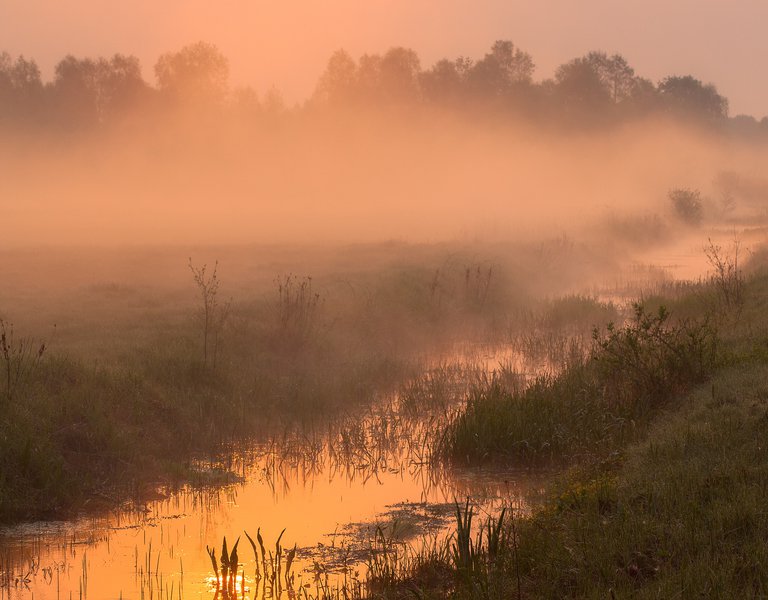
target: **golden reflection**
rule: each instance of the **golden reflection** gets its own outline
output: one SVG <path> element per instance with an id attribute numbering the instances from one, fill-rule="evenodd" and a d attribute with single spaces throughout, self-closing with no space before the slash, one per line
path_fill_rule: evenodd
<path id="1" fill-rule="evenodd" d="M 525 503 L 524 494 L 540 485 L 527 475 L 494 471 L 467 473 L 439 466 L 433 459 L 436 435 L 461 405 L 471 385 L 483 381 L 512 350 L 506 346 L 494 352 L 463 349 L 459 354 L 427 362 L 423 375 L 340 420 L 284 428 L 265 441 L 221 459 L 197 460 L 193 466 L 202 481 L 229 482 L 224 485 L 203 485 L 164 491 L 135 512 L 121 511 L 113 516 L 84 520 L 59 529 L 41 523 L 37 529 L 0 533 L 0 543 L 8 555 L 0 555 L 0 586 L 9 600 L 16 600 L 28 592 L 43 600 L 89 593 L 93 598 L 108 596 L 182 598 L 189 595 L 231 599 L 295 598 L 322 594 L 324 590 L 346 589 L 352 597 L 362 591 L 377 530 L 397 540 L 388 552 L 435 542 L 451 526 L 455 500 L 471 496 L 489 514 L 507 502 Z"/>

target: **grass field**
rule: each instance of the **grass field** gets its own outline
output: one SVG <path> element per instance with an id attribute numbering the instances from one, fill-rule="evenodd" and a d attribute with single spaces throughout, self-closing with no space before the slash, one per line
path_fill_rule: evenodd
<path id="1" fill-rule="evenodd" d="M 768 479 L 768 280 L 763 257 L 754 257 L 748 276 L 738 282 L 714 277 L 673 298 L 651 297 L 626 325 L 596 334 L 590 354 L 555 377 L 540 380 L 524 392 L 509 392 L 495 383 L 478 392 L 444 439 L 446 457 L 456 461 L 554 462 L 563 468 L 532 515 L 524 517 L 509 510 L 502 525 L 491 520 L 467 535 L 467 507 L 458 513 L 456 533 L 448 546 L 418 555 L 379 592 L 382 597 L 533 598 L 759 598 L 768 596 L 768 515 L 764 508 Z M 740 285 L 738 302 L 729 302 L 727 285 Z M 637 361 L 652 368 L 640 378 L 630 361 Z"/>

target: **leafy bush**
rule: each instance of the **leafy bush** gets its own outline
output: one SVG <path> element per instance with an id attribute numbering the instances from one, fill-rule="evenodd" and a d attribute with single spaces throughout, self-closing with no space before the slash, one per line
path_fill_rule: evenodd
<path id="1" fill-rule="evenodd" d="M 677 216 L 684 222 L 690 225 L 699 225 L 703 217 L 703 206 L 700 191 L 698 190 L 686 188 L 671 189 L 668 195 Z"/>
<path id="2" fill-rule="evenodd" d="M 604 332 L 595 331 L 593 335 L 594 345 L 592 355 L 596 378 L 602 385 L 604 396 L 607 404 L 628 407 L 639 402 L 654 405 L 673 394 L 685 391 L 693 384 L 703 381 L 714 366 L 716 355 L 716 336 L 706 320 L 698 321 L 685 320 L 675 324 L 670 324 L 670 314 L 662 305 L 655 314 L 649 314 L 641 303 L 635 303 L 633 321 L 618 329 L 610 323 Z"/>

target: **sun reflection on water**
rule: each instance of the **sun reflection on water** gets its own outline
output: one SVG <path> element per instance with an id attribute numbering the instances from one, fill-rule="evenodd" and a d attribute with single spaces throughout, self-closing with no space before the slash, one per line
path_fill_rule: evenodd
<path id="1" fill-rule="evenodd" d="M 266 440 L 216 459 L 198 460 L 192 466 L 209 485 L 188 486 L 178 490 L 162 489 L 137 510 L 118 510 L 104 517 L 83 519 L 57 527 L 42 523 L 0 532 L 0 571 L 7 581 L 0 588 L 0 600 L 34 597 L 40 600 L 68 597 L 176 598 L 309 597 L 330 588 L 362 591 L 367 572 L 366 559 L 377 531 L 388 532 L 399 552 L 441 537 L 453 520 L 454 502 L 470 496 L 490 513 L 510 500 L 524 507 L 528 493 L 541 487 L 538 480 L 523 472 L 469 472 L 443 467 L 433 461 L 434 436 L 464 401 L 468 386 L 484 380 L 504 360 L 508 365 L 519 356 L 509 346 L 494 354 L 488 349 L 434 360 L 421 380 L 405 384 L 398 395 L 385 396 L 368 408 L 313 428 L 288 428 Z M 225 535 L 232 539 L 258 529 L 265 542 L 256 554 L 241 543 L 236 576 L 227 581 L 213 573 L 206 547 L 220 547 Z M 294 548 L 293 563 L 286 573 L 286 555 Z M 285 528 L 284 548 L 274 546 Z"/>

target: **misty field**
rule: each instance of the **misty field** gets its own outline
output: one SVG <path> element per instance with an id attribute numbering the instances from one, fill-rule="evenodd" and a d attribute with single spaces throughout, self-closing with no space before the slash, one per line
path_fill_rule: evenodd
<path id="1" fill-rule="evenodd" d="M 213 44 L 197 42 L 159 56 L 149 83 L 136 56 L 62 57 L 46 82 L 35 60 L 0 52 L 0 198 L 3 208 L 0 242 L 0 600 L 79 598 L 333 599 L 765 597 L 768 593 L 765 510 L 768 341 L 766 244 L 768 228 L 767 119 L 730 115 L 728 98 L 692 75 L 668 75 L 654 84 L 619 55 L 596 50 L 558 66 L 551 78 L 534 79 L 534 58 L 509 40 L 497 40 L 483 56 L 440 59 L 428 68 L 409 47 L 355 57 L 342 49 L 332 54 L 307 101 L 289 106 L 275 89 L 265 93 L 230 84 L 228 59 Z"/>
<path id="2" fill-rule="evenodd" d="M 518 573 L 527 595 L 538 588 L 537 573 L 548 564 L 535 548 L 525 514 L 541 520 L 552 509 L 543 484 L 572 464 L 580 467 L 559 497 L 614 494 L 626 450 L 645 439 L 659 415 L 700 382 L 754 354 L 761 330 L 760 258 L 753 257 L 749 281 L 742 270 L 746 239 L 760 240 L 761 230 L 721 231 L 722 246 L 711 240 L 696 250 L 694 233 L 671 217 L 667 226 L 689 238 L 690 264 L 678 267 L 702 272 L 701 281 L 682 283 L 642 260 L 648 245 L 624 242 L 609 221 L 599 246 L 562 236 L 533 243 L 319 246 L 60 249 L 53 259 L 46 251 L 5 250 L 3 305 L 14 310 L 3 314 L 3 465 L 0 504 L 4 521 L 74 517 L 70 541 L 96 533 L 89 551 L 136 578 L 138 587 L 120 583 L 119 590 L 167 593 L 191 573 L 210 571 L 211 561 L 199 547 L 192 559 L 173 526 L 201 510 L 215 514 L 225 509 L 249 534 L 260 524 L 270 545 L 286 527 L 276 564 L 254 546 L 253 563 L 263 575 L 242 574 L 251 589 L 275 593 L 303 582 L 319 597 L 338 593 L 396 595 L 415 587 L 459 594 L 506 594 Z M 12 527 L 6 531 L 5 589 L 11 596 L 33 584 L 36 596 L 51 588 L 54 569 L 62 586 L 57 552 L 75 548 L 57 534 L 33 555 Z M 308 525 L 278 507 L 294 506 L 297 494 L 333 513 L 335 488 L 348 487 L 342 509 L 360 513 L 360 523 L 338 534 L 344 541 L 317 554 L 310 547 L 332 533 L 332 525 Z M 77 580 L 67 576 L 66 589 L 102 594 L 110 584 L 84 562 Z M 141 527 L 156 523 L 163 534 L 133 549 L 111 517 Z M 210 544 L 238 537 L 236 529 L 207 526 L 198 534 Z M 112 546 L 148 557 L 122 563 Z M 217 588 L 207 579 L 186 590 Z M 170 555 L 186 556 L 175 570 Z M 401 504 L 417 493 L 423 502 Z M 642 293 L 644 304 L 630 305 Z"/>

